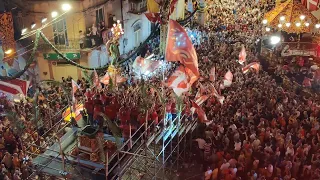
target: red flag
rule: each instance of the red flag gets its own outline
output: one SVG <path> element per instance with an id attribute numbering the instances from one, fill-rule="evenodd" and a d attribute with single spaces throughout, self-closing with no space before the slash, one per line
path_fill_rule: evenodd
<path id="1" fill-rule="evenodd" d="M 93 79 L 94 87 L 98 87 L 96 88 L 101 89 L 102 87 L 100 83 L 98 74 L 97 74 L 96 70 L 94 70 L 94 74 Z"/>
<path id="2" fill-rule="evenodd" d="M 308 10 L 313 11 L 317 11 L 319 8 L 319 0 L 301 0 L 301 2 Z"/>
<path id="3" fill-rule="evenodd" d="M 252 68 L 257 72 L 259 72 L 260 68 L 260 64 L 257 62 L 253 62 L 249 64 L 243 68 L 242 67 L 242 72 L 245 73 L 247 73 L 248 72 L 250 68 Z"/>
<path id="4" fill-rule="evenodd" d="M 174 11 L 175 5 L 177 4 L 178 0 L 172 0 L 171 4 L 170 5 L 170 11 L 168 15 L 170 16 Z"/>
<path id="5" fill-rule="evenodd" d="M 242 45 L 242 48 L 239 54 L 239 63 L 242 65 L 246 60 L 246 55 L 247 57 L 246 51 L 244 45 Z"/>
<path id="6" fill-rule="evenodd" d="M 192 107 L 195 108 L 195 112 L 197 113 L 199 121 L 202 123 L 204 123 L 209 122 L 207 118 L 206 114 L 203 109 L 194 102 L 192 102 Z"/>
<path id="7" fill-rule="evenodd" d="M 161 25 L 161 22 L 160 13 L 145 13 L 145 15 L 150 22 L 155 23 L 160 23 Z"/>
<path id="8" fill-rule="evenodd" d="M 193 74 L 197 77 L 199 77 L 198 64 L 198 60 L 197 55 L 192 43 L 183 27 L 180 24 L 173 20 L 170 20 L 169 23 L 168 37 L 167 42 L 165 59 L 168 61 L 179 61 L 187 68 L 192 71 Z"/>
<path id="9" fill-rule="evenodd" d="M 209 80 L 212 82 L 214 82 L 216 78 L 215 75 L 215 67 L 212 67 L 210 71 L 209 77 L 210 76 Z"/>

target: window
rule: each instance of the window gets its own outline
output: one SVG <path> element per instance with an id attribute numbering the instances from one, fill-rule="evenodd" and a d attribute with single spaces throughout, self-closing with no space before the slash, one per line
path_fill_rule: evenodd
<path id="1" fill-rule="evenodd" d="M 138 47 L 140 43 L 140 40 L 141 36 L 140 38 L 141 34 L 140 36 L 141 32 L 141 25 L 142 24 L 138 23 L 134 25 L 133 28 L 135 36 L 135 46 Z"/>
<path id="2" fill-rule="evenodd" d="M 136 11 L 136 4 L 132 2 L 130 5 L 130 10 L 132 11 Z"/>
<path id="3" fill-rule="evenodd" d="M 57 22 L 53 24 L 54 41 L 55 44 L 58 45 L 64 45 L 68 46 L 68 39 L 67 32 L 66 21 L 64 18 L 57 21 Z"/>
<path id="4" fill-rule="evenodd" d="M 135 47 L 138 47 L 140 44 L 140 28 L 139 30 L 134 32 L 135 36 Z"/>
<path id="5" fill-rule="evenodd" d="M 96 10 L 96 24 L 101 23 L 99 22 L 104 22 L 104 10 L 102 6 L 101 8 L 97 9 Z"/>

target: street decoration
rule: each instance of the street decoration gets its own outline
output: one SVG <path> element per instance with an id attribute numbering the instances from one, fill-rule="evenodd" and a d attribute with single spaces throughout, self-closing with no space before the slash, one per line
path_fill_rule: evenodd
<path id="1" fill-rule="evenodd" d="M 4 62 L 6 62 L 11 66 L 13 63 L 13 58 L 15 50 L 15 46 L 16 44 L 14 38 L 14 33 L 13 20 L 12 13 L 10 12 L 7 12 L 0 14 L 0 39 L 2 42 L 2 47 L 4 52 L 8 52 L 9 53 L 5 53 Z"/>
<path id="2" fill-rule="evenodd" d="M 264 19 L 262 22 L 266 27 L 266 31 L 270 31 L 270 28 L 279 29 L 277 30 L 284 31 L 290 33 L 310 33 L 314 31 L 315 29 L 319 29 L 320 25 L 318 24 L 317 23 L 317 19 L 310 13 L 306 7 L 301 4 L 301 3 L 294 0 L 287 0 L 286 2 L 282 3 L 264 15 Z"/>

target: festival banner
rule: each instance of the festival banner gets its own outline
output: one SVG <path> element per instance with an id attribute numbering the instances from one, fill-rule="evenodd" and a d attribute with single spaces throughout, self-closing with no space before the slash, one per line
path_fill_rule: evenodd
<path id="1" fill-rule="evenodd" d="M 12 52 L 9 56 L 7 55 L 5 56 L 4 61 L 5 62 L 7 62 L 10 67 L 13 63 L 14 52 L 16 52 L 15 47 L 16 44 L 14 38 L 14 34 L 13 19 L 12 14 L 11 12 L 8 12 L 0 14 L 0 39 L 2 42 L 2 47 L 4 52 L 11 49 L 13 53 Z"/>
<path id="2" fill-rule="evenodd" d="M 153 13 L 158 13 L 160 11 L 159 4 L 156 0 L 147 0 L 147 6 L 148 12 Z"/>
<path id="3" fill-rule="evenodd" d="M 196 78 L 192 79 L 190 82 L 191 85 L 197 80 L 200 75 L 199 73 L 198 66 L 198 60 L 196 52 L 193 45 L 186 32 L 184 28 L 177 22 L 173 20 L 169 20 L 169 27 L 168 31 L 167 42 L 165 58 L 168 61 L 178 61 L 181 63 L 189 70 L 194 74 Z"/>
<path id="4" fill-rule="evenodd" d="M 212 85 L 210 86 L 212 86 L 212 90 L 213 96 L 215 96 L 220 103 L 221 104 L 223 104 L 225 99 L 225 97 L 219 94 L 215 87 Z"/>

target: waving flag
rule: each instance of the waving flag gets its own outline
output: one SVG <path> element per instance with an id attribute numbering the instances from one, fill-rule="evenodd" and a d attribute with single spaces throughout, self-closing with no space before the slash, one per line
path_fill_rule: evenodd
<path id="1" fill-rule="evenodd" d="M 212 67 L 210 71 L 209 77 L 210 76 L 209 80 L 212 82 L 214 82 L 216 78 L 215 75 L 215 67 Z"/>
<path id="2" fill-rule="evenodd" d="M 198 97 L 195 98 L 195 103 L 199 106 L 203 104 L 209 97 L 205 95 Z M 193 107 L 190 109 L 193 114 L 195 112 L 195 108 Z"/>
<path id="3" fill-rule="evenodd" d="M 181 65 L 178 69 L 176 69 L 174 73 L 170 76 L 167 82 L 167 86 L 172 88 L 176 94 L 177 96 L 181 96 L 183 92 L 184 93 L 188 91 L 192 84 L 197 78 L 192 72 L 192 71 L 185 67 Z"/>
<path id="4" fill-rule="evenodd" d="M 191 81 L 191 85 L 197 80 L 200 75 L 198 69 L 198 60 L 196 52 L 190 39 L 183 27 L 180 24 L 173 20 L 169 20 L 169 29 L 168 31 L 167 42 L 165 58 L 167 61 L 178 61 L 181 63 L 194 74 L 197 78 L 194 79 L 194 81 Z"/>
<path id="5" fill-rule="evenodd" d="M 93 81 L 94 87 L 98 87 L 96 88 L 101 89 L 102 87 L 100 83 L 98 74 L 97 74 L 96 70 L 94 70 Z"/>
<path id="6" fill-rule="evenodd" d="M 246 60 L 246 55 L 247 57 L 246 51 L 244 45 L 242 45 L 242 48 L 239 55 L 239 62 L 242 66 L 243 64 Z"/>
<path id="7" fill-rule="evenodd" d="M 223 83 L 224 87 L 230 87 L 232 83 L 233 77 L 233 75 L 230 70 L 225 74 L 224 78 L 224 82 L 223 80 L 224 84 Z"/>
<path id="8" fill-rule="evenodd" d="M 220 103 L 221 104 L 223 104 L 225 99 L 225 97 L 219 94 L 215 87 L 212 85 L 212 92 L 213 94 L 217 99 Z"/>
<path id="9" fill-rule="evenodd" d="M 206 114 L 203 109 L 194 102 L 192 102 L 192 107 L 194 108 L 196 113 L 197 113 L 199 121 L 202 123 L 204 123 L 208 122 L 208 120 Z"/>
<path id="10" fill-rule="evenodd" d="M 243 68 L 242 67 L 242 71 L 244 74 L 247 73 L 250 69 L 251 67 L 253 69 L 257 72 L 259 72 L 260 68 L 260 64 L 257 62 L 253 62 L 249 64 Z"/>

